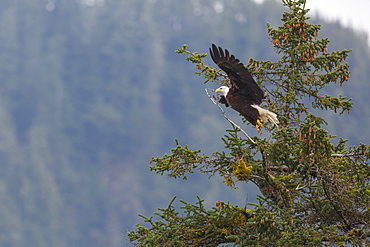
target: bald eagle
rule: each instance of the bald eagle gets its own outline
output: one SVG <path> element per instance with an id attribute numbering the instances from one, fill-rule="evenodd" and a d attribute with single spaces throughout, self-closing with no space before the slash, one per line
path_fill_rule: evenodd
<path id="1" fill-rule="evenodd" d="M 259 132 L 262 133 L 261 128 L 263 128 L 262 122 L 267 119 L 277 126 L 279 122 L 276 114 L 259 106 L 262 102 L 264 95 L 263 91 L 256 83 L 250 73 L 241 62 L 232 55 L 231 56 L 227 49 L 223 50 L 222 48 L 212 44 L 212 48 L 209 49 L 212 60 L 226 73 L 230 81 L 230 88 L 226 86 L 222 86 L 215 90 L 216 93 L 222 93 L 219 102 L 231 107 L 233 109 L 240 113 L 243 117 L 256 127 Z"/>

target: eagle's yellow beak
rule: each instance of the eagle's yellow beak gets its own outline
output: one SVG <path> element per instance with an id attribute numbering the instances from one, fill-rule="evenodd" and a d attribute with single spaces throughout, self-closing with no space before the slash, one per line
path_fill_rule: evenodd
<path id="1" fill-rule="evenodd" d="M 221 92 L 221 87 L 220 87 L 215 90 L 216 93 Z"/>

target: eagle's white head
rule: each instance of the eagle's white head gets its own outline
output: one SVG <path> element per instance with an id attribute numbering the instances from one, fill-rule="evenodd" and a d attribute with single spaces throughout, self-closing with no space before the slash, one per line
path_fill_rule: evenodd
<path id="1" fill-rule="evenodd" d="M 218 88 L 214 91 L 217 93 L 221 93 L 225 98 L 226 96 L 229 91 L 229 87 L 225 86 L 222 86 Z"/>

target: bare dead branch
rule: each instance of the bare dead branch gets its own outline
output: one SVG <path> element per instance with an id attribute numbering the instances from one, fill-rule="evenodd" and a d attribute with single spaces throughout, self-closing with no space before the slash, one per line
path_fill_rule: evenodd
<path id="1" fill-rule="evenodd" d="M 359 153 L 355 153 L 341 154 L 331 154 L 332 157 L 347 157 L 360 156 L 365 154 L 362 152 L 357 152 Z"/>

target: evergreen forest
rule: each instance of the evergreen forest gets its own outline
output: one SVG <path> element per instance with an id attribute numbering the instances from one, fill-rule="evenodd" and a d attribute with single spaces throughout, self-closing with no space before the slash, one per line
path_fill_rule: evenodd
<path id="1" fill-rule="evenodd" d="M 210 83 L 203 85 L 204 78 L 194 74 L 194 66 L 174 51 L 187 44 L 191 50 L 207 53 L 210 45 L 214 43 L 228 49 L 246 63 L 250 57 L 259 60 L 276 60 L 278 56 L 271 45 L 266 24 L 276 27 L 281 24 L 281 15 L 286 9 L 280 1 L 270 0 L 258 5 L 251 0 L 194 0 L 182 1 L 160 0 L 3 0 L 0 9 L 0 156 L 2 171 L 0 175 L 0 246 L 9 247 L 36 246 L 40 247 L 121 246 L 129 245 L 126 233 L 134 228 L 134 224 L 144 220 L 137 214 L 151 215 L 158 207 L 166 207 L 173 196 L 195 203 L 199 195 L 207 206 L 212 206 L 219 200 L 244 206 L 246 193 L 252 203 L 259 191 L 250 184 L 243 184 L 237 190 L 223 186 L 221 178 L 208 182 L 206 174 L 190 174 L 186 180 L 167 179 L 149 171 L 150 158 L 170 151 L 176 140 L 207 153 L 225 146 L 221 139 L 230 126 L 203 90 L 218 85 Z M 327 95 L 347 95 L 355 105 L 350 113 L 337 114 L 315 111 L 329 122 L 326 127 L 329 131 L 349 140 L 348 144 L 369 143 L 370 110 L 368 106 L 370 52 L 366 35 L 341 26 L 339 22 L 329 23 L 313 15 L 310 21 L 321 25 L 320 38 L 330 38 L 329 51 L 352 49 L 347 59 L 351 76 L 343 86 L 331 85 L 325 88 Z M 254 136 L 259 134 L 250 125 L 243 125 L 243 129 Z M 239 114 L 228 110 L 228 116 L 242 124 Z M 203 62 L 212 64 L 211 58 L 206 57 Z"/>

